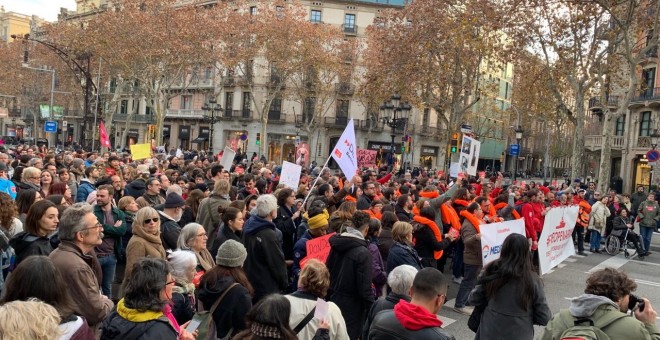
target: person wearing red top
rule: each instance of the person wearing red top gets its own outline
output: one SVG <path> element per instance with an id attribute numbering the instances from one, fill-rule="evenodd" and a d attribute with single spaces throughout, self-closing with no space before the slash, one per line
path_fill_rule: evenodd
<path id="1" fill-rule="evenodd" d="M 426 268 L 420 269 L 415 276 L 411 290 L 411 301 L 400 300 L 395 306 L 393 310 L 379 312 L 374 319 L 369 331 L 368 339 L 373 340 L 396 339 L 428 339 L 455 340 L 454 336 L 442 329 L 442 322 L 437 315 L 445 302 L 448 288 L 448 281 L 441 272 L 434 268 Z"/>
<path id="2" fill-rule="evenodd" d="M 539 193 L 537 189 L 530 189 L 525 195 L 525 199 L 522 205 L 521 210 L 522 216 L 525 221 L 525 226 L 526 236 L 531 243 L 532 247 L 532 250 L 536 250 L 538 246 L 538 241 L 537 230 L 541 230 L 540 221 L 541 219 L 540 212 L 535 208 L 534 203 L 537 202 L 537 198 Z"/>
<path id="3" fill-rule="evenodd" d="M 586 190 L 580 189 L 574 197 L 574 203 L 579 206 L 578 218 L 576 224 L 573 234 L 573 239 L 577 241 L 578 255 L 587 256 L 584 252 L 584 238 L 585 230 L 589 224 L 589 215 L 591 211 L 591 206 L 585 199 Z"/>

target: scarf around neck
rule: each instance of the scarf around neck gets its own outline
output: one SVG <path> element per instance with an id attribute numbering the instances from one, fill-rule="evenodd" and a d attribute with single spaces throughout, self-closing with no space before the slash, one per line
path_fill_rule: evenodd
<path id="1" fill-rule="evenodd" d="M 437 242 L 441 242 L 443 240 L 443 236 L 436 223 L 428 218 L 416 215 L 413 218 L 414 221 L 427 226 L 433 233 L 435 237 Z M 443 250 L 434 251 L 434 259 L 437 260 L 442 256 Z"/>

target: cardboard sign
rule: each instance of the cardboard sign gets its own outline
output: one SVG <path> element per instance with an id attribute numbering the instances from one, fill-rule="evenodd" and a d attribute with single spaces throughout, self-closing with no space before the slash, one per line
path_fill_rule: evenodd
<path id="1" fill-rule="evenodd" d="M 506 237 L 513 233 L 525 235 L 525 227 L 523 219 L 480 225 L 483 266 L 499 258 L 502 246 L 503 243 Z"/>
<path id="2" fill-rule="evenodd" d="M 480 150 L 480 142 L 472 138 L 463 135 L 459 160 L 459 171 L 464 172 L 472 176 L 476 176 L 479 156 Z"/>
<path id="3" fill-rule="evenodd" d="M 220 160 L 220 164 L 223 168 L 224 169 L 228 170 L 230 169 L 236 154 L 236 152 L 229 147 L 225 147 L 224 152 Z"/>
<path id="4" fill-rule="evenodd" d="M 331 248 L 329 242 L 330 237 L 336 233 L 332 233 L 323 236 L 312 239 L 307 241 L 306 246 L 307 256 L 300 261 L 300 267 L 303 268 L 305 264 L 308 260 L 313 258 L 325 263 L 329 254 Z"/>
<path id="5" fill-rule="evenodd" d="M 151 145 L 147 143 L 148 144 L 134 144 L 130 146 L 133 161 L 134 160 L 139 160 L 146 159 L 151 157 Z"/>
<path id="6" fill-rule="evenodd" d="M 376 162 L 377 155 L 377 151 L 375 150 L 362 149 L 358 148 L 357 151 L 358 166 L 361 167 L 370 167 L 375 166 Z"/>
<path id="7" fill-rule="evenodd" d="M 451 163 L 449 173 L 450 173 L 450 177 L 457 178 L 459 174 L 460 170 L 460 166 L 459 163 Z"/>
<path id="8" fill-rule="evenodd" d="M 572 235 L 578 216 L 578 206 L 571 206 L 567 207 L 558 207 L 551 209 L 545 217 L 545 221 L 541 235 L 538 242 L 538 248 L 540 263 L 541 275 L 545 274 L 567 258 L 575 254 L 575 250 L 573 244 Z"/>
<path id="9" fill-rule="evenodd" d="M 286 161 L 284 161 L 281 172 L 280 179 L 279 183 L 287 186 L 295 191 L 298 189 L 300 179 L 300 175 L 302 171 L 302 166 Z"/>

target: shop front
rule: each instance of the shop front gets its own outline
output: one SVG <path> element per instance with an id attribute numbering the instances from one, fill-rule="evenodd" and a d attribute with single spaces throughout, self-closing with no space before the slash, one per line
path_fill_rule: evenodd
<path id="1" fill-rule="evenodd" d="M 633 180 L 634 184 L 633 189 L 637 188 L 639 186 L 644 186 L 647 192 L 651 183 L 652 169 L 648 161 L 644 155 L 640 155 L 634 160 L 633 173 Z M 658 180 L 658 176 L 655 176 L 653 183 L 657 185 Z"/>
<path id="2" fill-rule="evenodd" d="M 269 161 L 273 161 L 278 164 L 280 164 L 284 161 L 295 163 L 297 151 L 296 140 L 296 134 L 268 134 L 268 153 L 267 157 Z M 299 141 L 307 142 L 307 136 L 298 136 Z"/>
<path id="3" fill-rule="evenodd" d="M 370 150 L 376 150 L 378 153 L 376 159 L 378 167 L 379 166 L 385 165 L 389 164 L 390 154 L 391 142 L 369 141 L 366 147 Z M 401 159 L 401 143 L 394 143 L 394 154 L 395 162 L 400 163 Z"/>
<path id="4" fill-rule="evenodd" d="M 420 153 L 420 166 L 428 170 L 436 167 L 438 154 L 438 147 L 422 145 Z"/>
<path id="5" fill-rule="evenodd" d="M 200 127 L 198 136 L 192 141 L 193 144 L 197 144 L 199 150 L 208 150 L 209 148 L 209 127 Z"/>
<path id="6" fill-rule="evenodd" d="M 186 150 L 190 149 L 191 145 L 190 144 L 191 126 L 189 125 L 180 125 L 179 128 L 179 137 L 178 135 L 179 142 L 179 146 L 182 150 Z"/>

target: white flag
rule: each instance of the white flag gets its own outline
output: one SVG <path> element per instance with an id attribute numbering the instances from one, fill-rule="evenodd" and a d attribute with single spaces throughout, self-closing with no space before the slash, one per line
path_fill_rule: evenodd
<path id="1" fill-rule="evenodd" d="M 358 168 L 357 161 L 357 148 L 355 142 L 355 137 L 354 122 L 351 118 L 345 129 L 331 154 L 333 158 L 338 164 L 345 175 L 349 182 L 356 173 Z"/>

